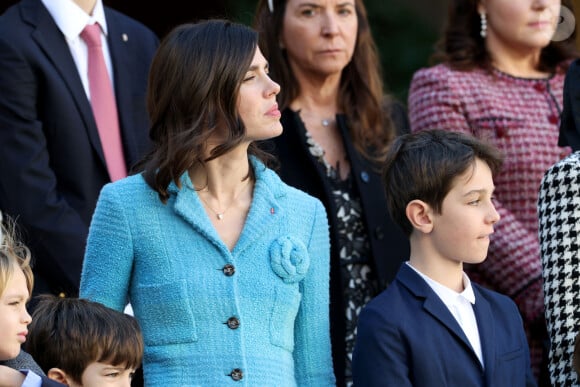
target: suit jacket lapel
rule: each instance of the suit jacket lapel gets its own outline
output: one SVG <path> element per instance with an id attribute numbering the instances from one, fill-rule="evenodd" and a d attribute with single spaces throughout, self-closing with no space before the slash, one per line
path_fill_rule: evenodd
<path id="1" fill-rule="evenodd" d="M 420 276 L 404 263 L 401 268 L 401 272 L 398 278 L 417 298 L 424 298 L 423 308 L 430 314 L 440 323 L 448 329 L 450 333 L 465 345 L 467 350 L 471 353 L 475 361 L 480 363 L 470 343 L 462 329 L 447 307 L 439 297 Z"/>
<path id="2" fill-rule="evenodd" d="M 99 137 L 91 106 L 84 89 L 75 64 L 65 39 L 47 10 L 40 1 L 30 0 L 25 0 L 22 4 L 22 10 L 23 20 L 35 27 L 32 37 L 50 61 L 53 63 L 56 70 L 60 75 L 70 91 L 74 98 L 75 104 L 85 124 L 85 129 L 92 145 L 104 164 L 105 163 L 104 156 L 101 146 Z"/>
<path id="3" fill-rule="evenodd" d="M 485 298 L 481 294 L 478 289 L 474 285 L 475 300 L 474 311 L 477 323 L 481 343 L 485 369 L 486 380 L 490 380 L 491 375 L 493 375 L 496 356 L 496 342 L 495 321 L 489 304 Z"/>

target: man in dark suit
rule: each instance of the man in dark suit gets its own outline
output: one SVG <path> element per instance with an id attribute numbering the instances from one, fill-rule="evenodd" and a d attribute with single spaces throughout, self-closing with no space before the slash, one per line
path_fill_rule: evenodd
<path id="1" fill-rule="evenodd" d="M 410 258 L 401 267 L 394 282 L 364 308 L 359 317 L 358 334 L 353 357 L 353 376 L 355 385 L 369 387 L 429 387 L 433 386 L 490 387 L 502 386 L 519 387 L 536 385 L 531 371 L 529 350 L 520 315 L 514 302 L 507 297 L 473 284 L 463 270 L 463 263 L 477 264 L 485 260 L 494 224 L 501 218 L 493 205 L 493 174 L 499 170 L 502 159 L 498 150 L 471 136 L 450 131 L 432 130 L 402 136 L 396 139 L 388 153 L 384 177 L 390 213 L 410 239 Z"/>
<path id="2" fill-rule="evenodd" d="M 102 5 L 101 0 L 23 0 L 7 10 L 0 18 L 0 186 L 0 209 L 15 218 L 21 227 L 22 237 L 33 253 L 36 285 L 35 293 L 49 293 L 71 296 L 77 296 L 88 227 L 101 187 L 111 181 L 105 158 L 105 152 L 92 108 L 87 70 L 89 61 L 87 45 L 79 35 L 87 24 L 98 23 L 102 30 L 103 52 L 114 91 L 124 164 L 127 171 L 148 149 L 148 119 L 145 106 L 145 96 L 149 66 L 159 41 L 154 33 L 137 21 Z"/>
<path id="3" fill-rule="evenodd" d="M 567 72 L 564 85 L 563 106 L 563 110 L 561 116 L 560 130 L 558 146 L 570 146 L 573 151 L 580 151 L 580 60 L 576 60 L 570 64 Z"/>

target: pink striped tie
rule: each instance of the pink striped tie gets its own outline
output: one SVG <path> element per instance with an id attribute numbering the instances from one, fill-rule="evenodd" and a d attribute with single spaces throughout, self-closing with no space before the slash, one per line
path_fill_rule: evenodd
<path id="1" fill-rule="evenodd" d="M 101 30 L 99 25 L 95 23 L 84 28 L 80 35 L 87 45 L 88 49 L 88 72 L 90 96 L 92 109 L 97 126 L 103 150 L 108 171 L 111 181 L 115 181 L 127 176 L 127 172 L 121 138 L 116 103 L 111 81 L 106 67 L 102 50 L 101 35 Z"/>

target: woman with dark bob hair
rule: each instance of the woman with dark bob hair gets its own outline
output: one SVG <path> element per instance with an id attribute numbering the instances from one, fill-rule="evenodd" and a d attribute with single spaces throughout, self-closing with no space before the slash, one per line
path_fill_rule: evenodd
<path id="1" fill-rule="evenodd" d="M 468 269 L 473 280 L 514 299 L 522 315 L 529 342 L 532 367 L 540 385 L 547 385 L 547 337 L 544 309 L 537 212 L 538 188 L 545 171 L 570 152 L 570 148 L 558 146 L 559 123 L 563 100 L 563 85 L 566 71 L 572 59 L 576 57 L 573 13 L 571 0 L 451 0 L 446 28 L 434 58 L 439 64 L 415 73 L 410 88 L 408 104 L 412 132 L 437 128 L 468 133 L 491 142 L 505 154 L 505 164 L 495 180 L 496 207 L 501 216 L 491 240 L 487 261 Z"/>
<path id="2" fill-rule="evenodd" d="M 334 367 L 338 386 L 352 384 L 351 366 L 358 316 L 362 307 L 393 280 L 401 263 L 408 254 L 408 239 L 389 217 L 379 169 L 391 142 L 398 134 L 409 131 L 405 109 L 383 92 L 383 85 L 376 47 L 372 37 L 363 0 L 259 0 L 253 24 L 260 33 L 260 46 L 270 63 L 272 77 L 282 88 L 278 99 L 282 113 L 283 134 L 273 140 L 282 180 L 320 199 L 325 206 L 329 217 L 331 236 L 331 272 L 330 291 L 331 337 Z"/>
<path id="3" fill-rule="evenodd" d="M 148 88 L 148 107 L 152 125 L 150 133 L 155 148 L 139 167 L 140 173 L 106 186 L 102 190 L 90 228 L 81 282 L 81 296 L 121 311 L 130 302 L 142 329 L 145 343 L 143 366 L 145 386 L 223 386 L 233 382 L 257 386 L 334 386 L 330 347 L 328 306 L 329 248 L 328 224 L 324 208 L 318 200 L 285 184 L 263 162 L 263 155 L 253 143 L 279 135 L 282 130 L 276 96 L 281 88 L 268 77 L 268 64 L 258 47 L 258 34 L 244 25 L 218 20 L 177 26 L 162 42 L 152 63 Z"/>

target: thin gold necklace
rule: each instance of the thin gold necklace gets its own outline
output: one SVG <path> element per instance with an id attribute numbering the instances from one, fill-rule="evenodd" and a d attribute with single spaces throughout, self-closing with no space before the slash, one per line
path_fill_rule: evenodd
<path id="1" fill-rule="evenodd" d="M 216 211 L 202 196 L 198 194 L 198 196 L 205 204 L 216 216 L 216 217 L 219 221 L 223 220 L 225 214 L 228 209 L 232 207 L 232 205 L 236 202 L 238 198 L 246 189 L 250 184 L 249 183 L 251 182 L 251 178 L 250 178 L 248 183 L 235 195 L 230 203 L 226 208 L 221 211 Z M 206 188 L 201 191 L 207 191 L 209 194 L 209 188 Z M 219 205 L 219 200 L 218 203 Z"/>

